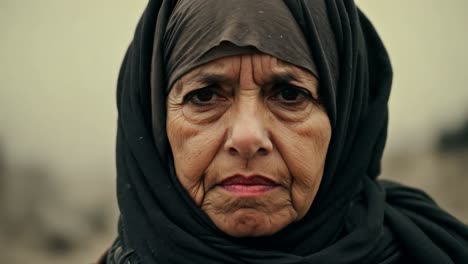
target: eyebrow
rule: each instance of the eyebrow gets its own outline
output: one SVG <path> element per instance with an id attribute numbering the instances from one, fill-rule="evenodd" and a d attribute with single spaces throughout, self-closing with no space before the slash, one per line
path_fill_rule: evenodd
<path id="1" fill-rule="evenodd" d="M 227 81 L 228 78 L 220 74 L 208 73 L 201 73 L 187 83 L 187 84 L 196 83 L 201 83 L 205 84 L 218 83 Z"/>
<path id="2" fill-rule="evenodd" d="M 271 83 L 288 83 L 292 81 L 298 81 L 298 79 L 296 75 L 292 73 L 288 72 L 285 72 L 281 73 L 276 73 L 272 75 L 271 79 Z"/>
<path id="3" fill-rule="evenodd" d="M 195 83 L 196 84 L 208 84 L 219 83 L 224 82 L 228 80 L 224 75 L 212 73 L 202 73 L 198 74 L 193 78 L 186 82 L 186 83 L 178 85 L 175 87 L 176 91 L 175 91 L 178 95 L 182 92 L 183 88 L 184 87 L 189 86 Z"/>
<path id="4" fill-rule="evenodd" d="M 181 95 L 183 88 L 189 86 L 193 84 L 210 84 L 226 82 L 230 79 L 221 74 L 211 73 L 201 73 L 196 75 L 196 76 L 185 83 L 176 86 L 175 89 L 176 94 Z M 283 72 L 281 73 L 276 73 L 272 74 L 271 79 L 268 83 L 277 83 L 275 84 L 284 83 L 289 83 L 292 81 L 299 81 L 296 75 L 292 73 L 288 72 Z"/>

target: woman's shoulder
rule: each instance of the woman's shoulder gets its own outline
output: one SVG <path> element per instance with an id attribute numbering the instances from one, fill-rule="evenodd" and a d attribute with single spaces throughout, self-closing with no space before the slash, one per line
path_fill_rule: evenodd
<path id="1" fill-rule="evenodd" d="M 395 236 L 405 247 L 406 251 L 414 255 L 418 256 L 418 259 L 425 259 L 431 263 L 465 263 L 468 258 L 468 226 L 438 206 L 436 202 L 427 194 L 423 191 L 415 188 L 389 181 L 379 181 L 385 192 L 386 201 L 385 212 L 385 220 L 386 224 L 392 231 Z"/>

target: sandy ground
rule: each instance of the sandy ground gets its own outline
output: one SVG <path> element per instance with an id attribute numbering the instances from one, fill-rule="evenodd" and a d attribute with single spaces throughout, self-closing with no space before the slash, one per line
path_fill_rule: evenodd
<path id="1" fill-rule="evenodd" d="M 468 173 L 466 172 L 468 168 L 468 151 L 447 154 L 433 153 L 426 153 L 408 156 L 404 154 L 387 156 L 383 163 L 382 178 L 389 179 L 414 187 L 422 189 L 432 197 L 441 207 L 449 212 L 465 223 L 468 223 Z"/>
<path id="2" fill-rule="evenodd" d="M 23 241 L 13 242 L 13 243 L 4 241 L 3 242 L 2 248 L 7 250 L 2 255 L 7 256 L 2 263 L 9 264 L 66 264 L 88 264 L 95 263 L 100 256 L 112 242 L 113 238 L 113 234 L 107 234 L 103 236 L 92 238 L 84 245 L 79 246 L 68 252 L 62 253 L 58 253 L 45 250 L 36 245 L 31 245 Z"/>

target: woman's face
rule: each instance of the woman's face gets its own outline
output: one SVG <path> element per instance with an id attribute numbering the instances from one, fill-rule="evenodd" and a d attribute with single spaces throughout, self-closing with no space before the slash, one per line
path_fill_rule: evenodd
<path id="1" fill-rule="evenodd" d="M 169 93 L 167 100 L 167 132 L 174 159 L 177 177 L 198 206 L 203 210 L 222 231 L 236 237 L 272 235 L 294 221 L 300 220 L 310 208 L 320 184 L 324 168 L 325 159 L 331 135 L 330 121 L 324 109 L 318 100 L 318 80 L 309 72 L 265 54 L 249 54 L 222 58 L 196 68 L 178 80 Z"/>

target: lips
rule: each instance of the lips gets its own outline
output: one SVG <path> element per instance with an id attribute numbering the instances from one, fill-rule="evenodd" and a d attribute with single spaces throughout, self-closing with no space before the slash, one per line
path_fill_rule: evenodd
<path id="1" fill-rule="evenodd" d="M 273 189 L 279 185 L 277 183 L 265 177 L 256 175 L 252 176 L 235 175 L 226 179 L 219 184 L 225 190 L 234 194 L 241 196 L 254 196 L 261 195 Z"/>

